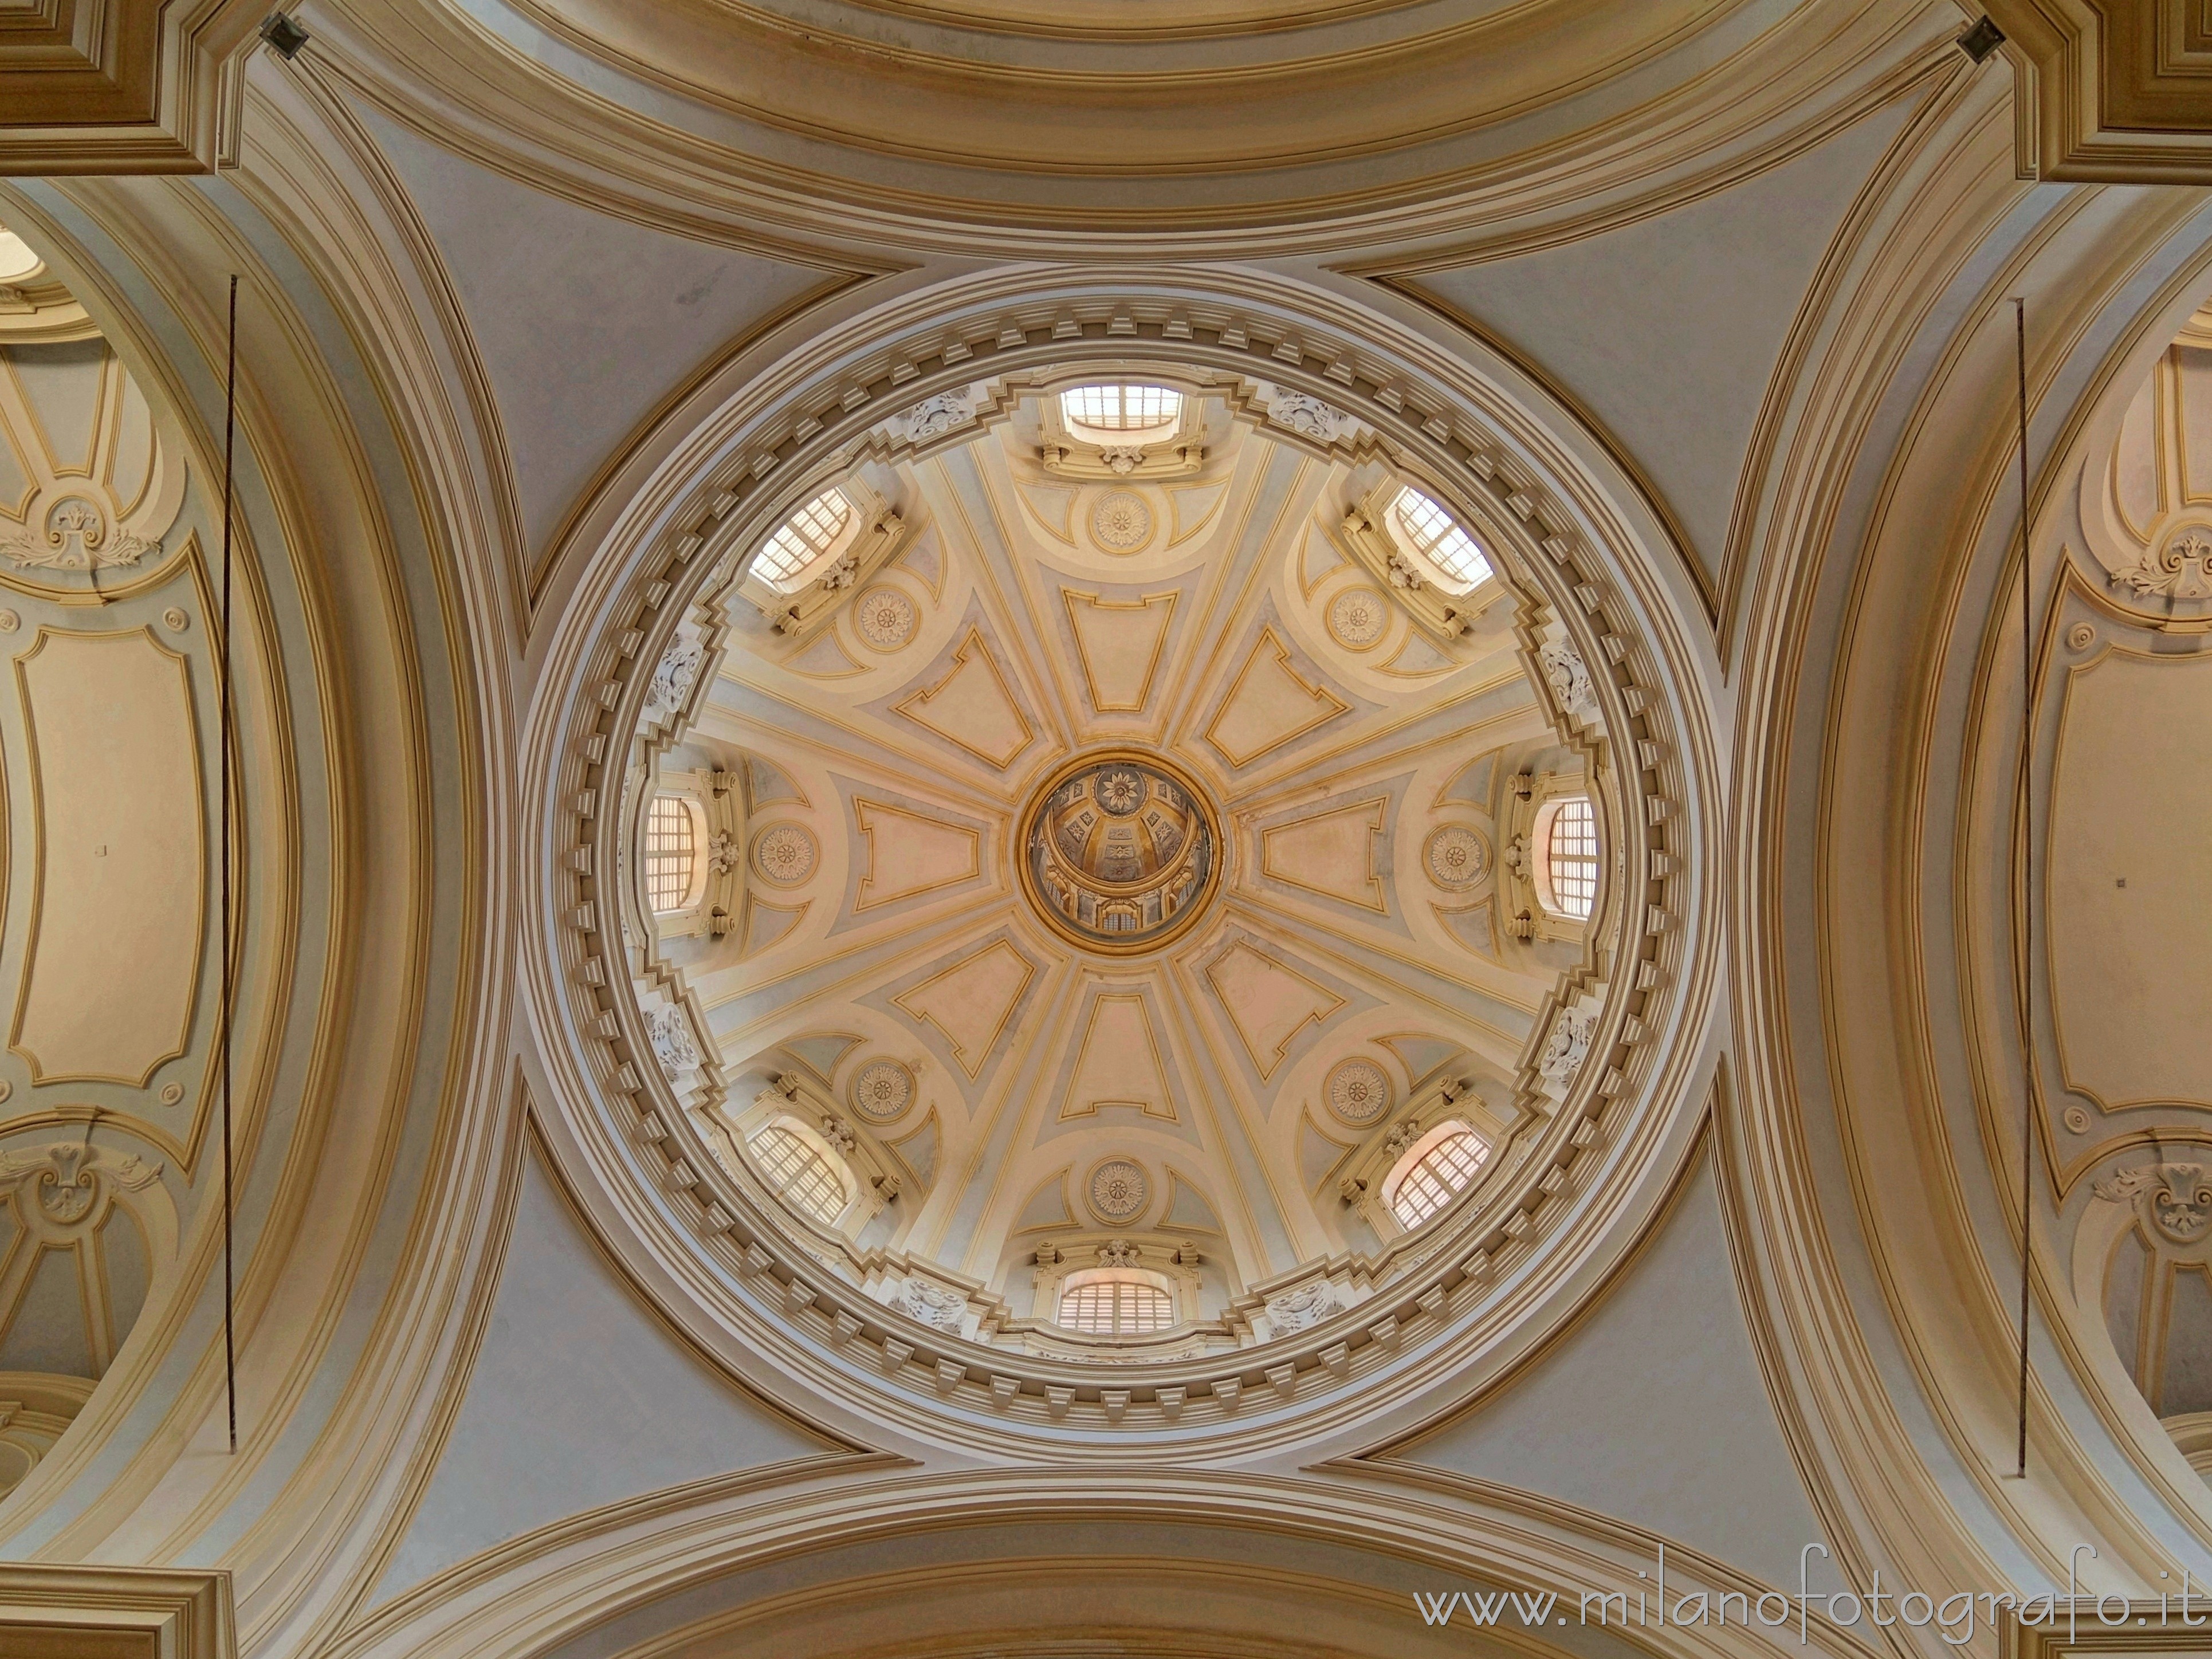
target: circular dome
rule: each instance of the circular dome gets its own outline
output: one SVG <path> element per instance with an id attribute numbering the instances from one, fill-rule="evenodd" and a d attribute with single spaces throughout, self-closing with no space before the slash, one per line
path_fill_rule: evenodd
<path id="1" fill-rule="evenodd" d="M 1019 867 L 1024 890 L 1043 919 L 1063 937 L 1089 950 L 1120 955 L 1155 950 L 1186 931 L 1202 913 L 1220 875 L 1218 840 L 1213 811 L 1189 775 L 1158 757 L 1122 751 L 1078 759 L 1053 775 L 1039 792 L 1025 818 Z"/>
<path id="2" fill-rule="evenodd" d="M 1675 1124 L 1683 1014 L 1704 922 L 1671 848 L 1706 810 L 1683 789 L 1692 747 L 1648 621 L 1558 486 L 1494 459 L 1471 389 L 1455 389 L 1449 443 L 1402 416 L 1392 386 L 1279 380 L 1285 354 L 1250 332 L 1121 346 L 1078 301 L 1086 345 L 972 326 L 961 378 L 932 367 L 860 415 L 835 386 L 807 384 L 757 430 L 789 434 L 770 469 L 743 435 L 675 511 L 665 559 L 641 547 L 632 614 L 660 617 L 647 649 L 611 636 L 577 695 L 631 732 L 627 747 L 588 741 L 578 812 L 599 909 L 561 914 L 599 1076 L 568 1110 L 601 1111 L 612 1145 L 650 1146 L 638 1195 L 616 1179 L 608 1200 L 676 1272 L 702 1341 L 741 1341 L 939 1434 L 1067 1441 L 1073 1426 L 1188 1440 L 1261 1431 L 1292 1402 L 1304 1435 L 1353 1379 L 1400 1389 L 1418 1372 L 1488 1354 L 1558 1276 L 1518 1267 L 1600 1249 L 1607 1170 Z M 1493 575 L 1450 599 L 1390 582 L 1396 493 L 1416 483 L 1495 556 Z M 1593 802 L 1602 866 L 1589 918 L 1538 915 L 1522 849 L 1546 804 L 1568 794 Z M 852 501 L 857 532 L 830 579 L 773 590 L 749 568 L 751 552 L 795 505 L 829 488 Z M 1063 385 L 1127 376 L 1177 388 L 1184 411 L 1160 441 L 1094 441 L 1054 423 Z M 690 910 L 649 915 L 635 893 L 647 804 L 672 792 L 700 805 L 703 889 Z M 1443 1133 L 1473 1138 L 1436 1208 L 1410 1221 L 1387 1200 L 1403 1164 Z M 1067 1286 L 1111 1271 L 1153 1297 L 1139 1327 L 1063 1324 Z M 1090 534 L 1100 491 L 1140 499 L 1154 532 L 1127 554 Z M 753 837 L 784 823 L 806 830 L 817 856 L 760 869 Z M 838 1207 L 781 1189 L 797 1146 L 832 1171 Z M 1430 836 L 1463 824 L 1497 855 L 1431 871 Z M 902 640 L 870 637 L 884 587 L 900 592 Z M 1355 587 L 1367 606 L 1352 643 L 1331 611 Z M 1547 664 L 1588 664 L 1565 704 Z M 1656 766 L 1615 764 L 1627 736 Z"/>

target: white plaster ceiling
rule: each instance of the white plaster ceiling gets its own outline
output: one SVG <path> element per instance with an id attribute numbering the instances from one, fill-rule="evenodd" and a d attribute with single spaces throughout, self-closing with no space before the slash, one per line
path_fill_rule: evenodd
<path id="1" fill-rule="evenodd" d="M 1029 1316 L 1027 1262 L 1038 1243 L 1112 1230 L 1196 1243 L 1206 1261 L 1208 1309 L 1312 1261 L 1379 1246 L 1335 1189 L 1346 1164 L 1385 1123 L 1348 1124 L 1325 1103 L 1332 1071 L 1350 1060 L 1380 1068 L 1395 1105 L 1443 1075 L 1473 1086 L 1466 1109 L 1486 1127 L 1527 1127 L 1514 1090 L 1537 1013 L 1582 947 L 1507 937 L 1498 867 L 1511 773 L 1582 765 L 1551 732 L 1522 663 L 1515 601 L 1500 583 L 1471 633 L 1448 647 L 1425 635 L 1344 549 L 1344 504 L 1376 471 L 1325 460 L 1217 416 L 1219 441 L 1201 472 L 1162 483 L 1074 480 L 1045 472 L 1017 422 L 896 471 L 900 509 L 919 526 L 906 550 L 818 635 L 794 647 L 732 600 L 737 628 L 693 736 L 663 767 L 708 764 L 744 773 L 753 857 L 734 931 L 684 965 L 718 1043 L 730 1098 L 708 1116 L 742 1135 L 745 1111 L 776 1075 L 797 1070 L 848 1115 L 854 1079 L 886 1060 L 915 1076 L 912 1101 L 878 1132 L 919 1176 L 871 1241 L 986 1285 Z M 1194 931 L 1150 953 L 1115 958 L 1078 950 L 1045 925 L 1014 879 L 1013 846 L 1031 793 L 1067 757 L 1105 746 L 1166 757 L 1196 778 L 1221 817 L 1226 891 Z M 1090 1171 L 1104 1158 L 1134 1160 L 1148 1187 L 1139 1213 L 1109 1218 L 1085 1198 Z M 1474 832 L 1489 866 L 1480 881 L 1449 886 L 1427 868 L 1428 838 L 1448 825 Z M 799 880 L 763 878 L 759 838 L 797 827 L 819 854 Z M 1134 497 L 1146 527 L 1136 547 L 1115 550 L 1096 527 L 1102 502 Z M 1357 593 L 1381 620 L 1347 645 L 1331 608 Z"/>

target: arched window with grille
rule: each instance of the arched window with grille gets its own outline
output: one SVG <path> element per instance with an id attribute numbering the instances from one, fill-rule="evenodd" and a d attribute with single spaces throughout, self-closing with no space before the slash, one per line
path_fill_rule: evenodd
<path id="1" fill-rule="evenodd" d="M 1065 1329 L 1087 1335 L 1122 1336 L 1168 1331 L 1177 1322 L 1172 1293 L 1158 1279 L 1136 1269 L 1102 1268 L 1073 1273 L 1063 1284 L 1054 1322 Z"/>
<path id="2" fill-rule="evenodd" d="M 753 568 L 754 573 L 779 591 L 793 592 L 815 565 L 848 540 L 854 520 L 854 508 L 843 491 L 834 488 L 822 493 L 793 513 L 763 544 Z"/>
<path id="3" fill-rule="evenodd" d="M 1170 388 L 1156 385 L 1105 383 L 1077 386 L 1060 393 L 1061 415 L 1070 427 L 1093 434 L 1126 434 L 1163 430 L 1175 425 L 1182 415 L 1182 395 Z"/>
<path id="4" fill-rule="evenodd" d="M 1565 796 L 1546 805 L 1537 827 L 1537 897 L 1552 914 L 1574 921 L 1587 920 L 1593 911 L 1599 875 L 1599 846 L 1593 805 L 1586 795 Z"/>
<path id="5" fill-rule="evenodd" d="M 754 1133 L 747 1146 L 769 1182 L 793 1206 L 825 1226 L 835 1224 L 849 1201 L 849 1187 L 830 1158 L 792 1128 L 773 1123 Z"/>
<path id="6" fill-rule="evenodd" d="M 1464 1122 L 1453 1122 L 1434 1129 L 1414 1144 L 1386 1177 L 1382 1186 L 1385 1200 L 1401 1225 L 1411 1231 L 1443 1209 L 1478 1176 L 1490 1156 L 1490 1145 Z"/>
<path id="7" fill-rule="evenodd" d="M 693 804 L 680 795 L 656 794 L 650 803 L 646 829 L 644 868 L 647 900 L 654 915 L 678 913 L 697 902 L 703 884 L 699 815 Z"/>
<path id="8" fill-rule="evenodd" d="M 1401 489 L 1392 505 L 1398 537 L 1463 592 L 1492 577 L 1493 568 L 1476 542 L 1436 501 L 1410 486 Z"/>

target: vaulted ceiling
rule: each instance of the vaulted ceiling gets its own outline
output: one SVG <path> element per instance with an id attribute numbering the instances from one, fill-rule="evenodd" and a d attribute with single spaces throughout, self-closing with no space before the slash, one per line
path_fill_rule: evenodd
<path id="1" fill-rule="evenodd" d="M 278 1656 L 1083 1652 L 1370 1655 L 1464 1650 L 1407 1610 L 1416 1589 L 1635 1590 L 1654 1565 L 1700 1598 L 1824 1585 L 2112 1592 L 2212 1578 L 2209 1091 L 2202 1054 L 2212 518 L 2203 444 L 2212 222 L 2201 178 L 2189 58 L 2099 58 L 2118 1 L 1991 0 L 2008 42 L 1972 57 L 1952 0 L 1436 1 L 1105 0 L 310 0 L 264 45 L 259 6 L 53 3 L 11 23 L 1 81 L 0 374 L 0 775 L 9 823 L 0 923 L 0 1623 L 58 1598 Z M 1174 467 L 1072 469 L 1049 452 L 1055 391 L 1098 374 L 1181 386 L 1201 434 Z M 1394 580 L 1362 520 L 1392 482 L 1419 484 L 1480 539 L 1495 571 L 1458 609 Z M 1154 1265 L 1196 1312 L 1149 1350 L 1055 1337 L 1042 1301 L 1074 1262 Z M 1533 806 L 1567 786 L 1594 799 L 1604 866 L 1586 929 L 1530 902 Z M 834 484 L 867 505 L 857 578 L 775 592 L 751 561 L 793 510 Z M 1450 1113 L 1496 1148 L 1463 1203 L 1404 1231 L 1376 1203 L 1377 1173 Z M 238 273 L 234 788 L 221 793 L 219 537 L 229 276 Z M 844 1228 L 780 1199 L 748 1138 L 776 1121 L 842 1148 L 869 1187 Z M 1799 1632 L 1522 1626 L 1532 1652 L 1778 1659 Z M 696 804 L 705 869 L 690 902 L 654 913 L 641 854 L 656 795 Z M 214 1042 L 223 944 L 240 961 L 228 1139 Z M 1187 913 L 1128 890 L 1152 857 Z M 1807 1643 L 1845 1659 L 1864 1642 L 1813 1619 Z"/>

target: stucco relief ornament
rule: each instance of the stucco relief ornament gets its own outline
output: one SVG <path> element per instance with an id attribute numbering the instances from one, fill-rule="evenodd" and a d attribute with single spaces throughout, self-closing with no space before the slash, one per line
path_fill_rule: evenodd
<path id="1" fill-rule="evenodd" d="M 2135 565 L 2112 573 L 2110 580 L 2141 594 L 2191 599 L 2212 598 L 2212 529 L 2190 526 L 2173 533 L 2162 550 L 2154 554 L 2147 550 Z"/>
<path id="2" fill-rule="evenodd" d="M 1142 464 L 1145 452 L 1140 446 L 1110 446 L 1101 448 L 1100 459 L 1116 476 L 1125 476 L 1133 471 Z"/>
<path id="3" fill-rule="evenodd" d="M 913 1075 L 907 1067 L 893 1060 L 879 1060 L 868 1064 L 856 1074 L 850 1086 L 852 1104 L 861 1115 L 878 1123 L 894 1121 L 904 1112 L 913 1098 L 915 1085 Z"/>
<path id="4" fill-rule="evenodd" d="M 1363 586 L 1348 588 L 1332 601 L 1326 617 L 1330 634 L 1340 644 L 1354 651 L 1370 650 L 1382 641 L 1387 629 L 1388 619 L 1383 596 L 1375 589 Z"/>
<path id="5" fill-rule="evenodd" d="M 2094 1194 L 2108 1201 L 2124 1202 L 2148 1194 L 2149 1218 L 2160 1232 L 2177 1243 L 2194 1244 L 2212 1232 L 2212 1176 L 2203 1164 L 2179 1163 L 2137 1165 L 2117 1170 L 2111 1177 L 2093 1182 Z"/>
<path id="6" fill-rule="evenodd" d="M 937 1328 L 951 1331 L 958 1330 L 968 1305 L 966 1297 L 951 1290 L 933 1285 L 918 1279 L 908 1279 L 902 1286 L 901 1304 L 902 1310 L 920 1322 Z"/>
<path id="7" fill-rule="evenodd" d="M 1551 692 L 1564 714 L 1585 724 L 1596 720 L 1599 712 L 1592 680 L 1583 659 L 1571 642 L 1559 639 L 1544 641 L 1538 652 L 1539 662 Z"/>
<path id="8" fill-rule="evenodd" d="M 1152 536 L 1152 512 L 1141 497 L 1126 491 L 1115 491 L 1101 497 L 1091 514 L 1091 533 L 1099 545 L 1113 552 L 1133 552 L 1142 547 Z"/>
<path id="9" fill-rule="evenodd" d="M 1321 399 L 1299 392 L 1279 390 L 1268 406 L 1270 422 L 1322 444 L 1334 443 L 1345 428 L 1346 418 L 1342 412 Z"/>
<path id="10" fill-rule="evenodd" d="M 1559 1011 L 1536 1067 L 1540 1077 L 1563 1091 L 1572 1083 L 1588 1057 L 1596 1019 L 1595 1010 L 1569 1006 Z"/>
<path id="11" fill-rule="evenodd" d="M 1124 1238 L 1112 1238 L 1097 1247 L 1096 1256 L 1100 1267 L 1129 1267 L 1136 1265 L 1141 1255 L 1140 1248 Z"/>
<path id="12" fill-rule="evenodd" d="M 1430 834 L 1425 847 L 1425 864 L 1432 880 L 1446 890 L 1462 890 L 1480 883 L 1489 872 L 1489 849 L 1480 833 L 1466 825 L 1448 824 Z"/>
<path id="13" fill-rule="evenodd" d="M 672 1083 L 685 1072 L 697 1068 L 704 1060 L 692 1034 L 690 1020 L 683 1006 L 668 1003 L 647 1011 L 647 1024 L 649 1041 L 663 1073 Z"/>
<path id="14" fill-rule="evenodd" d="M 143 1190 L 158 1177 L 164 1165 L 130 1154 L 110 1164 L 82 1140 L 0 1152 L 0 1189 L 20 1186 L 31 1189 L 42 1219 L 56 1227 L 69 1227 L 91 1215 L 101 1177 L 128 1191 Z"/>
<path id="15" fill-rule="evenodd" d="M 1325 1081 L 1325 1096 L 1332 1112 L 1348 1126 L 1363 1127 L 1376 1121 L 1390 1109 L 1392 1092 L 1388 1077 L 1376 1063 L 1360 1057 L 1341 1062 L 1329 1072 Z"/>
<path id="16" fill-rule="evenodd" d="M 1420 1136 L 1422 1131 L 1419 1118 L 1409 1117 L 1395 1125 L 1385 1138 L 1383 1145 L 1386 1155 L 1395 1158 L 1403 1154 Z"/>
<path id="17" fill-rule="evenodd" d="M 975 416 L 963 398 L 957 392 L 944 392 L 920 401 L 901 417 L 908 441 L 917 445 L 970 423 Z"/>
<path id="18" fill-rule="evenodd" d="M 912 636 L 915 623 L 916 610 L 909 596 L 896 587 L 880 586 L 867 590 L 855 604 L 855 626 L 864 643 L 876 651 L 889 652 L 904 646 Z"/>
<path id="19" fill-rule="evenodd" d="M 1392 586 L 1415 591 L 1422 589 L 1426 584 L 1426 577 L 1400 553 L 1394 550 L 1389 555 L 1387 566 L 1389 580 Z"/>
<path id="20" fill-rule="evenodd" d="M 1111 1159 L 1099 1164 L 1093 1171 L 1088 1186 L 1091 1205 L 1101 1218 L 1113 1222 L 1133 1218 L 1144 1210 L 1148 1198 L 1148 1185 L 1143 1169 L 1127 1159 Z"/>
<path id="21" fill-rule="evenodd" d="M 69 496 L 56 503 L 46 515 L 43 535 L 34 537 L 27 530 L 0 533 L 0 547 L 18 568 L 82 570 L 138 564 L 149 553 L 159 551 L 159 538 L 152 542 L 119 530 L 111 535 L 106 518 L 96 506 L 80 496 Z"/>
<path id="22" fill-rule="evenodd" d="M 849 586 L 857 580 L 860 562 L 858 550 L 848 550 L 827 569 L 820 579 L 820 584 L 826 591 L 837 592 Z"/>
<path id="23" fill-rule="evenodd" d="M 768 825 L 759 833 L 753 844 L 753 864 L 762 878 L 780 886 L 794 886 L 805 881 L 813 872 L 819 853 L 812 834 L 799 823 L 786 822 Z"/>
<path id="24" fill-rule="evenodd" d="M 1338 1303 L 1334 1287 L 1326 1279 L 1306 1282 L 1267 1303 L 1266 1312 L 1276 1333 L 1286 1334 L 1303 1330 L 1316 1323 L 1335 1310 Z"/>
<path id="25" fill-rule="evenodd" d="M 713 834 L 708 843 L 708 858 L 710 869 L 716 876 L 726 876 L 733 871 L 740 860 L 741 854 L 736 835 L 726 830 L 716 830 Z"/>
<path id="26" fill-rule="evenodd" d="M 705 659 L 705 647 L 697 639 L 679 636 L 667 646 L 653 673 L 648 690 L 648 702 L 670 711 L 680 707 L 695 685 Z"/>

